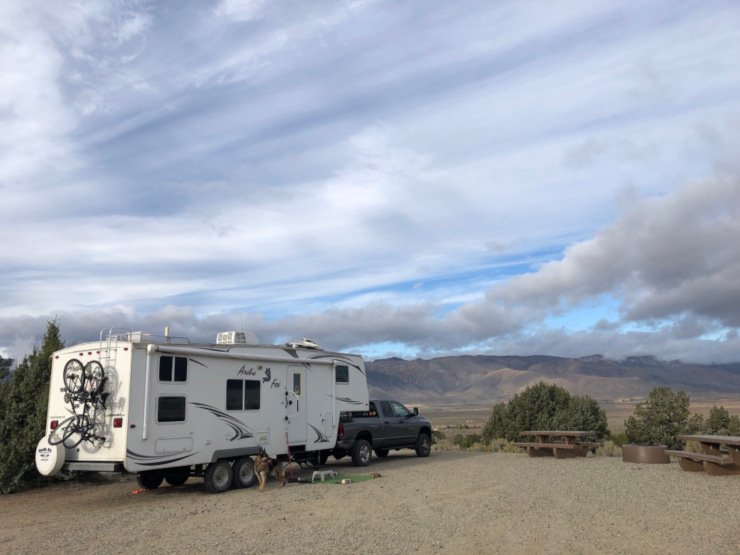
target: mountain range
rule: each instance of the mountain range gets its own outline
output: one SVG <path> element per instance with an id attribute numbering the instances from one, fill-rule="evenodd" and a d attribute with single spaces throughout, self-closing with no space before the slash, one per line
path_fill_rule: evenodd
<path id="1" fill-rule="evenodd" d="M 493 401 L 507 400 L 527 387 L 541 381 L 562 386 L 572 394 L 587 395 L 597 400 L 614 401 L 642 398 L 653 388 L 665 386 L 684 391 L 692 396 L 740 395 L 740 363 L 718 364 L 702 364 L 660 360 L 652 356 L 629 357 L 622 360 L 612 360 L 600 355 L 571 358 L 539 355 L 527 356 L 497 356 L 471 355 L 409 360 L 390 358 L 366 362 L 369 389 L 372 396 L 403 399 L 408 402 L 456 404 L 487 404 Z"/>

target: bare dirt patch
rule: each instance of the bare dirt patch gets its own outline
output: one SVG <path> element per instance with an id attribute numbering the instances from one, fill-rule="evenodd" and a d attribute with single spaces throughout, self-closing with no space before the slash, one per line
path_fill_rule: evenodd
<path id="1" fill-rule="evenodd" d="M 681 471 L 677 465 L 632 465 L 615 458 L 595 457 L 567 460 L 530 458 L 523 454 L 435 452 L 427 459 L 416 458 L 411 451 L 401 451 L 360 470 L 344 459 L 326 466 L 344 474 L 378 472 L 382 477 L 351 485 L 293 484 L 281 488 L 272 480 L 264 494 L 253 488 L 214 495 L 205 493 L 200 480 L 191 479 L 185 486 L 132 495 L 137 486 L 130 478 L 99 484 L 63 483 L 41 490 L 0 497 L 0 551 L 5 552 L 148 553 L 208 552 L 213 553 L 467 553 L 472 552 L 535 553 L 653 553 L 675 551 L 698 553 L 733 552 L 740 550 L 740 503 L 740 477 L 714 477 Z"/>

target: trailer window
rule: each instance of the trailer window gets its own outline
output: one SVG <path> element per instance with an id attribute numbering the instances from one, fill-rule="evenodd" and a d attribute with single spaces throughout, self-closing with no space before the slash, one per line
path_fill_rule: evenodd
<path id="1" fill-rule="evenodd" d="M 339 365 L 335 367 L 336 379 L 336 383 L 349 383 L 349 366 Z"/>
<path id="2" fill-rule="evenodd" d="M 188 359 L 185 357 L 161 356 L 159 366 L 159 380 L 169 382 L 183 382 L 187 381 L 187 363 Z"/>
<path id="3" fill-rule="evenodd" d="M 245 410 L 256 410 L 260 408 L 260 382 L 256 380 L 245 380 L 244 405 Z"/>
<path id="4" fill-rule="evenodd" d="M 231 379 L 227 381 L 227 392 L 226 406 L 227 410 L 258 410 L 260 407 L 260 381 L 256 380 L 239 380 Z"/>
<path id="5" fill-rule="evenodd" d="M 227 380 L 227 395 L 226 406 L 227 410 L 242 410 L 243 406 L 242 402 L 243 396 L 243 380 Z"/>
<path id="6" fill-rule="evenodd" d="M 185 397 L 159 397 L 158 404 L 157 418 L 158 422 L 180 422 L 185 420 L 185 405 L 186 407 Z"/>

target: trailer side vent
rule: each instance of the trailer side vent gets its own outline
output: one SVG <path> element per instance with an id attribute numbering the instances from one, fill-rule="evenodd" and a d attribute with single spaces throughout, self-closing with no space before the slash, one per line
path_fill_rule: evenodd
<path id="1" fill-rule="evenodd" d="M 238 331 L 227 331 L 217 333 L 217 345 L 244 345 L 257 344 L 257 340 L 256 335 L 250 332 Z"/>

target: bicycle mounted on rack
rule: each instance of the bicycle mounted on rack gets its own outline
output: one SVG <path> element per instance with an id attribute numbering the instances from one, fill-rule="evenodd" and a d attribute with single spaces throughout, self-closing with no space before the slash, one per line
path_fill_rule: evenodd
<path id="1" fill-rule="evenodd" d="M 84 441 L 94 444 L 101 445 L 106 441 L 105 437 L 98 434 L 97 429 L 102 426 L 102 414 L 106 407 L 106 401 L 109 395 L 104 389 L 107 381 L 103 367 L 98 361 L 91 361 L 83 365 L 78 359 L 71 359 L 65 364 L 63 378 L 64 386 L 61 391 L 64 395 L 64 400 L 71 408 L 72 415 L 59 423 L 57 427 L 51 430 L 48 439 L 49 444 L 54 445 L 61 443 L 67 448 L 74 448 Z"/>

